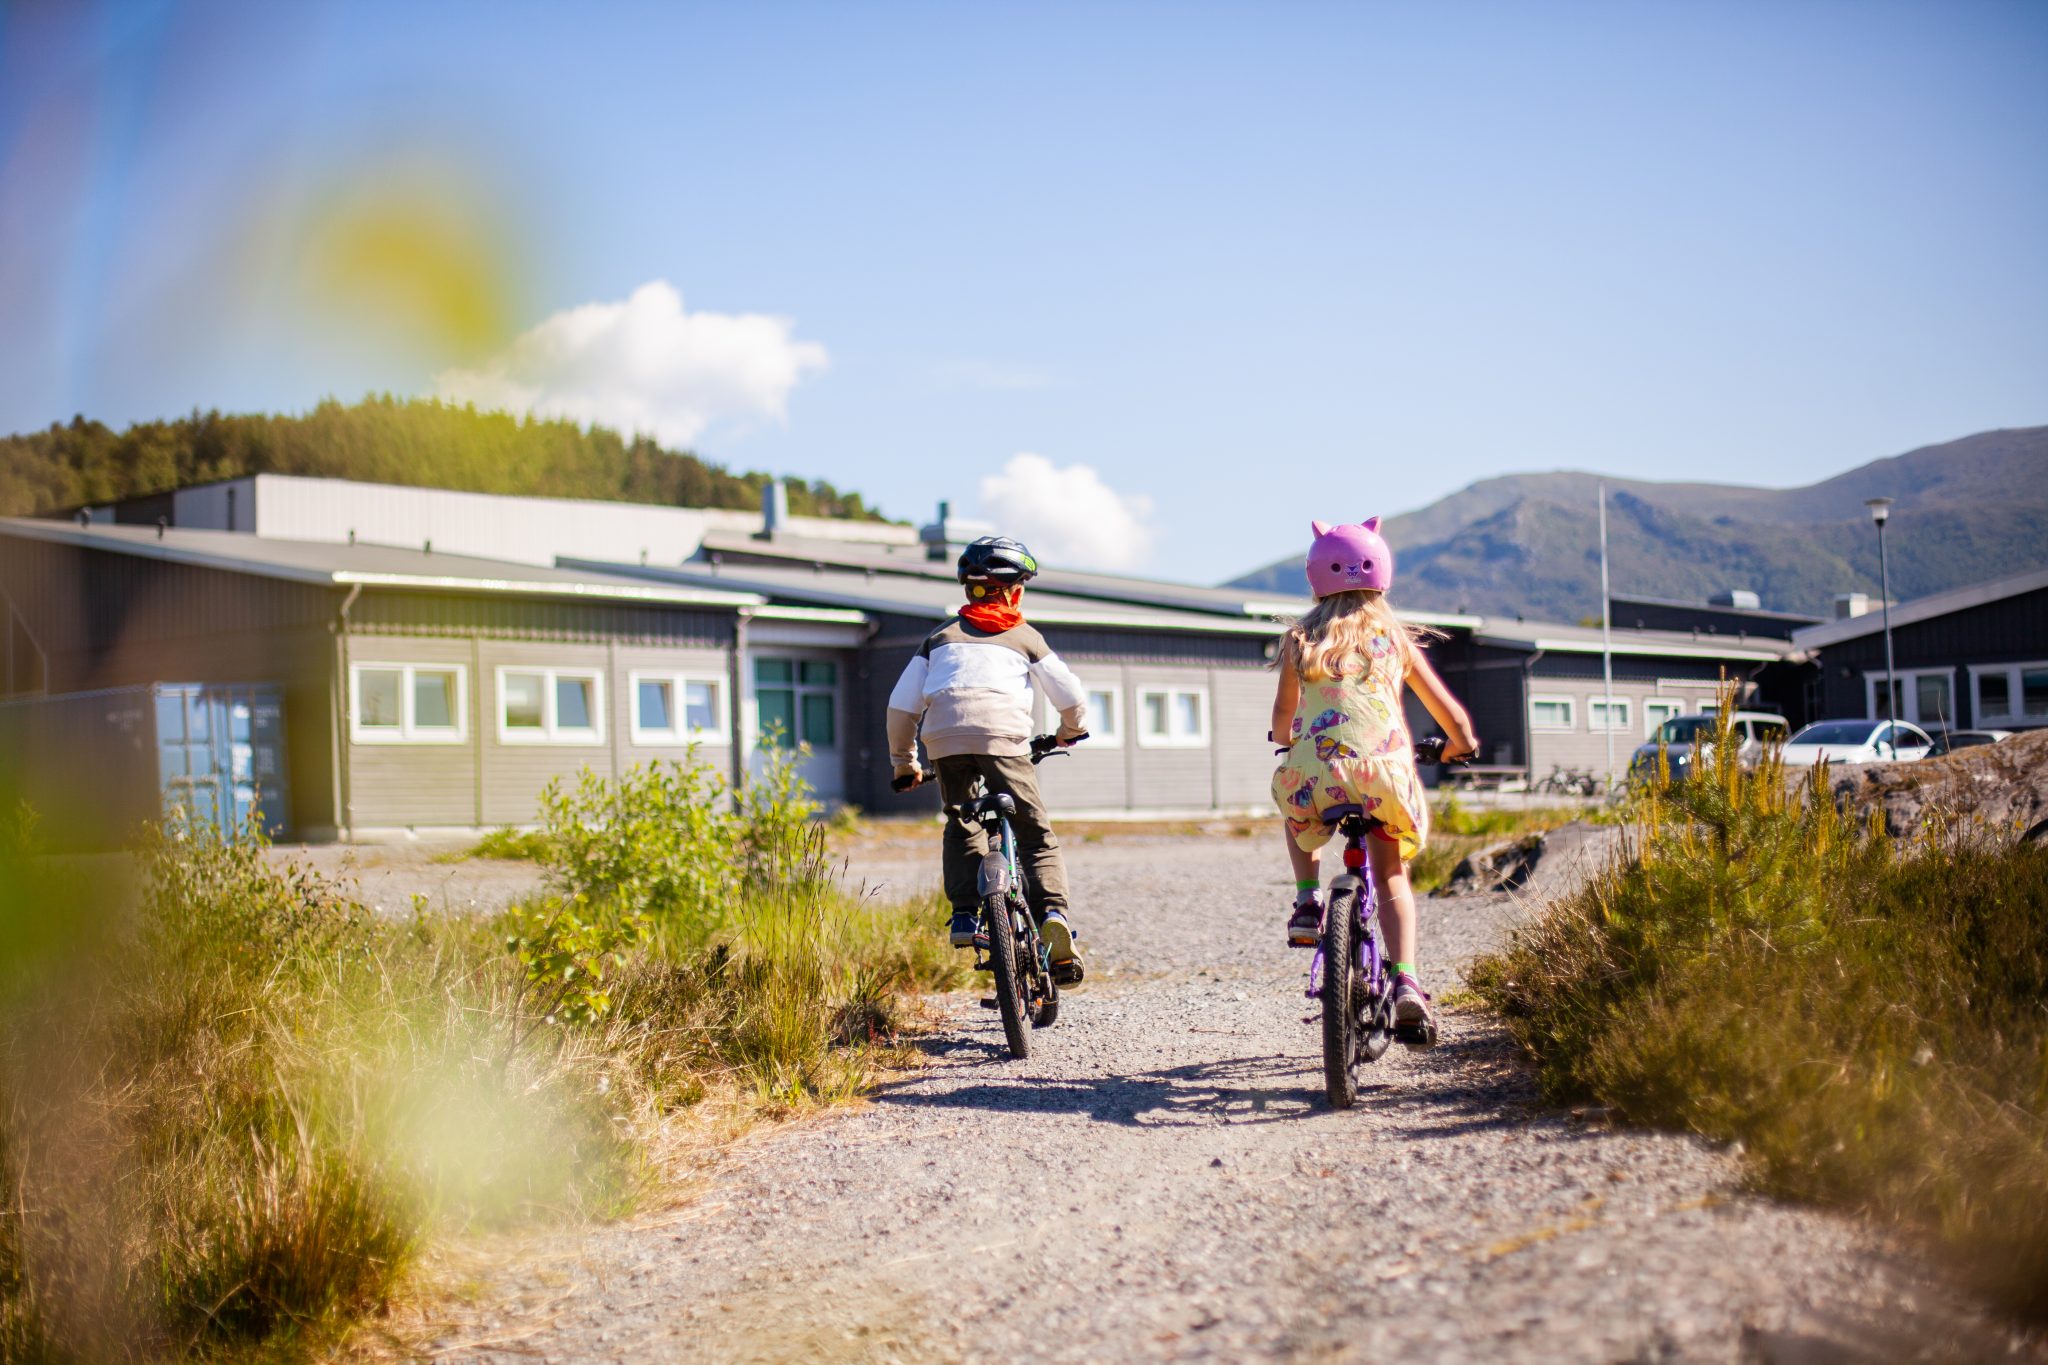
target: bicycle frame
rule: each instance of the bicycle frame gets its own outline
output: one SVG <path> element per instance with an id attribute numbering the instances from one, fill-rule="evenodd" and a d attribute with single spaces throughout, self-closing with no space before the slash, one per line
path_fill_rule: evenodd
<path id="1" fill-rule="evenodd" d="M 1346 838 L 1343 856 L 1345 871 L 1332 879 L 1329 890 L 1330 901 L 1335 902 L 1340 891 L 1356 889 L 1360 931 L 1358 937 L 1359 960 L 1356 964 L 1371 999 L 1377 999 L 1386 989 L 1385 963 L 1377 939 L 1377 893 L 1364 843 L 1369 831 L 1362 817 L 1349 814 L 1338 826 Z M 1304 993 L 1308 999 L 1321 999 L 1325 966 L 1323 949 L 1318 946 L 1311 961 L 1309 986 Z"/>

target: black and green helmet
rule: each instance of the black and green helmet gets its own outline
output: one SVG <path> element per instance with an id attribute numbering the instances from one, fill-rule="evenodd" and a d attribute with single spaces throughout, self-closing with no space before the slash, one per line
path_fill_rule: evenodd
<path id="1" fill-rule="evenodd" d="M 1021 584 L 1036 576 L 1040 566 L 1023 543 L 1010 536 L 981 537 L 967 545 L 958 560 L 956 576 L 961 583 L 986 583 L 1009 587 Z"/>

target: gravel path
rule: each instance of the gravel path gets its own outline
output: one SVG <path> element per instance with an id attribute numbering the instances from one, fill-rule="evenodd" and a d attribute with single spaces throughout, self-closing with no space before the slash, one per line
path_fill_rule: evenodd
<path id="1" fill-rule="evenodd" d="M 493 1305 L 442 1345 L 442 1358 L 476 1361 L 1369 1360 L 1747 1360 L 1794 1362 L 2042 1358 L 2041 1347 L 1980 1316 L 1922 1262 L 1845 1220 L 1743 1196 L 1729 1155 L 1676 1135 L 1618 1131 L 1540 1106 L 1496 1027 L 1479 1014 L 1451 1012 L 1443 1046 L 1423 1054 L 1397 1047 L 1368 1072 L 1358 1108 L 1334 1114 L 1321 1102 L 1317 1031 L 1302 1022 L 1306 957 L 1280 945 L 1284 866 L 1277 847 L 1224 834 L 1208 838 L 1117 838 L 1069 847 L 1069 864 L 1092 975 L 1023 1064 L 1006 1059 L 996 1016 L 966 997 L 946 1001 L 928 1065 L 849 1113 L 777 1129 L 748 1144 L 702 1202 L 675 1214 L 559 1240 L 492 1290 Z M 1425 962 L 1454 965 L 1499 940 L 1519 911 L 1511 898 L 1425 901 Z M 878 846 L 855 869 L 871 883 L 906 892 L 933 881 L 932 863 Z"/>

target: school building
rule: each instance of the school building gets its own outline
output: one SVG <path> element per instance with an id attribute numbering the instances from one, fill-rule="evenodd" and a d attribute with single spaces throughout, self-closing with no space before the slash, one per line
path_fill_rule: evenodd
<path id="1" fill-rule="evenodd" d="M 284 838 L 365 840 L 529 822 L 546 782 L 697 752 L 739 781 L 772 745 L 806 744 L 805 775 L 824 798 L 884 814 L 936 809 L 933 793 L 890 794 L 884 722 L 885 696 L 920 640 L 959 604 L 951 561 L 976 528 L 950 522 L 822 535 L 769 499 L 762 515 L 713 522 L 694 509 L 635 508 L 632 535 L 546 505 L 565 501 L 468 495 L 425 536 L 412 501 L 436 490 L 295 488 L 339 482 L 261 476 L 207 527 L 192 510 L 92 509 L 69 520 L 0 519 L 0 785 L 69 802 L 77 824 L 99 809 L 131 815 L 176 798 L 228 817 L 257 805 Z M 1031 586 L 1025 612 L 1090 688 L 1092 740 L 1041 769 L 1049 799 L 1061 813 L 1268 811 L 1270 663 L 1285 621 L 1308 604 L 1237 590 L 1050 568 Z M 1408 613 L 1443 636 L 1432 647 L 1437 667 L 1472 710 L 1492 764 L 1602 768 L 1609 726 L 1622 754 L 1665 717 L 1698 709 L 1725 676 L 1746 690 L 1788 642 L 1627 628 L 1613 631 L 1614 689 L 1602 688 L 1599 631 L 1451 614 Z M 1434 728 L 1411 702 L 1418 734 Z"/>

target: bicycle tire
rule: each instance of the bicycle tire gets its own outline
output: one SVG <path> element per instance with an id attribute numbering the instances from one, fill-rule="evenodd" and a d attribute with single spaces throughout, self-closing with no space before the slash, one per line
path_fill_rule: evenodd
<path id="1" fill-rule="evenodd" d="M 1327 1100 L 1333 1109 L 1349 1109 L 1356 1101 L 1355 1067 L 1359 1050 L 1352 996 L 1355 987 L 1358 925 L 1357 890 L 1346 888 L 1332 891 L 1326 915 L 1322 942 L 1323 976 L 1321 991 L 1324 1066 Z"/>
<path id="2" fill-rule="evenodd" d="M 1029 1055 L 1029 1026 L 1021 966 L 1017 959 L 1016 934 L 1007 895 L 988 896 L 983 902 L 983 915 L 989 935 L 989 952 L 998 1004 L 1008 1048 L 1012 1057 L 1021 1060 Z"/>

